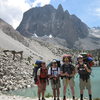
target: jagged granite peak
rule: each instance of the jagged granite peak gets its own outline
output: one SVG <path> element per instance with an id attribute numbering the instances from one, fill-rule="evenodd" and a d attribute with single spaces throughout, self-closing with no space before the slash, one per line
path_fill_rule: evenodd
<path id="1" fill-rule="evenodd" d="M 63 5 L 59 4 L 57 10 L 64 12 L 62 11 L 64 11 L 62 6 Z"/>
<path id="2" fill-rule="evenodd" d="M 52 5 L 47 5 L 43 7 L 41 7 L 31 8 L 31 9 L 25 12 L 22 20 L 20 24 L 17 29 L 21 34 L 27 37 L 31 37 L 35 32 L 38 36 L 42 36 L 47 35 L 49 36 L 50 34 L 55 37 L 58 37 L 62 39 L 65 39 L 67 44 L 69 44 L 69 47 L 72 48 L 76 40 L 77 42 L 78 38 L 83 38 L 87 36 L 89 32 L 88 31 L 88 26 L 80 20 L 77 16 L 73 15 L 69 15 L 71 14 L 67 11 L 68 10 L 64 11 L 62 6 L 60 4 L 56 10 Z"/>

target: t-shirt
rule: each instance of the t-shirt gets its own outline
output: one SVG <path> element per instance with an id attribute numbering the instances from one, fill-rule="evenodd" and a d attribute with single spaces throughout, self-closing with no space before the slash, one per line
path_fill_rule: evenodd
<path id="1" fill-rule="evenodd" d="M 61 71 L 64 73 L 68 72 L 66 73 L 71 74 L 72 74 L 72 73 L 75 69 L 75 67 L 71 64 L 64 64 L 61 66 Z"/>
<path id="2" fill-rule="evenodd" d="M 52 68 L 51 70 L 51 66 L 48 71 L 48 75 L 52 75 L 56 76 L 60 74 L 60 68 Z M 52 72 L 51 73 L 51 71 L 52 71 Z"/>

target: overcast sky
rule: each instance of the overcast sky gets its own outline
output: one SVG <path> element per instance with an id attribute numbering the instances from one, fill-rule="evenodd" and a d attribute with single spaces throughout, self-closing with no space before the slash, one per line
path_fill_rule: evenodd
<path id="1" fill-rule="evenodd" d="M 62 5 L 64 9 L 64 10 L 68 10 L 70 14 L 75 14 L 77 16 L 90 27 L 99 26 L 100 26 L 100 0 L 0 0 L 0 18 L 1 18 L 7 22 L 15 28 L 17 27 L 22 19 L 23 15 L 24 12 L 33 7 L 39 6 L 43 6 L 47 4 L 52 4 L 56 9 L 59 4 L 63 4 Z"/>

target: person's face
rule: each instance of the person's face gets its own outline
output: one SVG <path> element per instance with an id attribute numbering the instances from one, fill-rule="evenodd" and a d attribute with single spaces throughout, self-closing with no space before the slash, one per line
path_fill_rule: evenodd
<path id="1" fill-rule="evenodd" d="M 42 67 L 46 67 L 46 63 L 42 63 L 41 65 Z"/>
<path id="2" fill-rule="evenodd" d="M 69 61 L 70 60 L 66 57 L 64 60 L 64 62 L 68 63 Z"/>
<path id="3" fill-rule="evenodd" d="M 54 63 L 53 61 L 52 66 L 57 67 L 57 63 L 55 61 Z"/>
<path id="4" fill-rule="evenodd" d="M 79 59 L 78 57 L 78 62 L 83 62 L 83 58 L 81 56 Z"/>

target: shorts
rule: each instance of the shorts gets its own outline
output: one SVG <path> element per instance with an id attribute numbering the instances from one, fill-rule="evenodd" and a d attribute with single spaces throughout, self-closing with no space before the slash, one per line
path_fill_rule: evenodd
<path id="1" fill-rule="evenodd" d="M 51 85 L 52 89 L 57 89 L 61 87 L 60 80 L 59 78 L 56 82 L 52 79 L 51 80 Z"/>
<path id="2" fill-rule="evenodd" d="M 46 90 L 46 83 L 40 83 L 40 85 L 38 85 L 39 90 L 44 91 Z"/>
<path id="3" fill-rule="evenodd" d="M 68 85 L 68 83 L 70 87 L 74 87 L 75 85 L 75 83 L 74 78 L 71 78 L 70 80 L 67 78 L 63 78 L 63 86 Z"/>
<path id="4" fill-rule="evenodd" d="M 84 80 L 80 79 L 80 83 L 79 84 L 80 90 L 84 90 L 85 88 L 89 90 L 91 90 L 91 82 L 89 78 L 86 82 L 86 80 L 82 81 Z"/>

